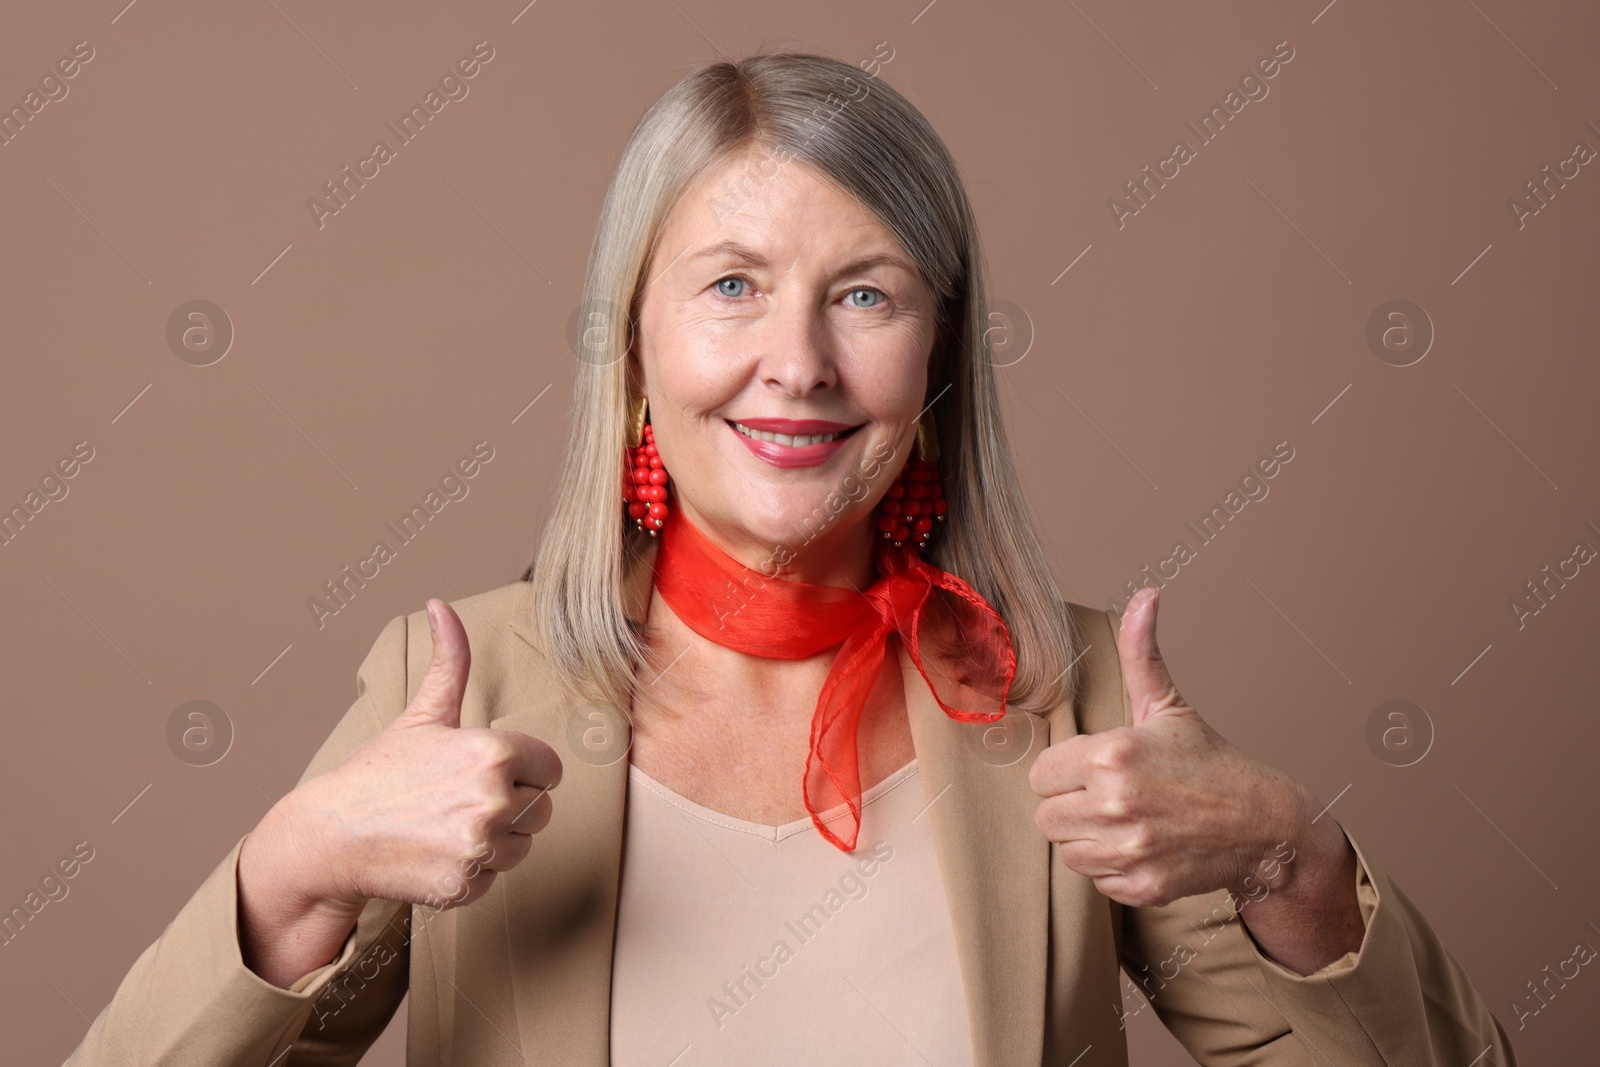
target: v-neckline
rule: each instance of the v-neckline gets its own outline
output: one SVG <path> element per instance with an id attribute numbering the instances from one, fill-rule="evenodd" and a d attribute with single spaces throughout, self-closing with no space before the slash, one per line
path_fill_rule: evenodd
<path id="1" fill-rule="evenodd" d="M 686 814 L 705 822 L 735 831 L 751 834 L 776 843 L 814 826 L 810 815 L 778 825 L 765 824 L 728 815 L 695 802 L 671 789 L 630 761 L 628 767 L 630 783 L 639 785 Z M 914 756 L 909 762 L 861 793 L 861 808 L 912 778 L 917 768 L 917 760 Z M 842 803 L 822 811 L 821 818 L 826 823 L 832 823 L 849 815 L 849 804 Z"/>

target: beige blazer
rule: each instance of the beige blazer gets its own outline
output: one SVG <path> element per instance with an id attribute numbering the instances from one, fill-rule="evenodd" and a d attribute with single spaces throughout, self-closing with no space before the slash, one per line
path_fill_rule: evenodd
<path id="1" fill-rule="evenodd" d="M 1115 646 L 1116 616 L 1070 603 L 1085 651 L 1077 696 L 1036 720 L 1031 747 L 1013 763 L 981 758 L 974 730 L 943 715 L 897 640 L 916 758 L 955 933 L 977 1067 L 1126 1067 L 1124 987 L 1131 1011 L 1152 1009 L 1201 1064 L 1510 1067 L 1515 1061 L 1507 1036 L 1416 907 L 1354 841 L 1365 936 L 1361 948 L 1310 976 L 1300 976 L 1261 955 L 1222 890 L 1153 909 L 1120 906 L 1060 861 L 1034 821 L 1039 800 L 1027 781 L 1032 759 L 1054 741 L 1131 722 Z M 141 954 L 68 1063 L 83 1067 L 355 1064 L 409 993 L 408 1065 L 608 1067 L 610 977 L 628 775 L 625 757 L 606 764 L 573 751 L 585 734 L 559 699 L 530 622 L 531 585 L 518 582 L 453 603 L 469 634 L 473 657 L 461 724 L 519 730 L 547 741 L 563 756 L 564 778 L 553 794 L 554 814 L 527 858 L 470 905 L 445 911 L 371 900 L 335 960 L 282 990 L 244 967 L 237 936 L 236 843 L 156 942 Z M 432 653 L 423 611 L 389 621 L 358 671 L 358 696 L 301 778 L 326 772 L 400 713 L 419 685 Z M 630 611 L 638 618 L 650 592 L 647 566 L 629 580 Z"/>

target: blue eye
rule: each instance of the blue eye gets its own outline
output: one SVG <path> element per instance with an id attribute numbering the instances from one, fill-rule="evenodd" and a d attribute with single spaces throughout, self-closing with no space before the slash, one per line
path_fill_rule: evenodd
<path id="1" fill-rule="evenodd" d="M 850 291 L 848 295 L 853 307 L 864 310 L 879 307 L 886 299 L 886 294 L 879 290 L 869 287 L 862 287 Z M 729 299 L 736 299 L 744 295 L 749 283 L 746 279 L 738 275 L 731 275 L 718 280 L 713 284 L 718 296 Z M 858 294 L 870 294 L 872 299 L 867 303 L 862 303 L 855 299 Z M 727 286 L 733 286 L 732 291 Z"/>

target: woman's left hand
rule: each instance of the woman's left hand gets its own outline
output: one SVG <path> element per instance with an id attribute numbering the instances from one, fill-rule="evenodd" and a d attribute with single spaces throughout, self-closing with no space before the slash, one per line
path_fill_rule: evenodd
<path id="1" fill-rule="evenodd" d="M 1331 817 L 1314 829 L 1314 797 L 1283 773 L 1247 756 L 1210 727 L 1175 688 L 1155 641 L 1156 593 L 1150 589 L 1131 600 L 1117 642 L 1134 725 L 1064 739 L 1044 750 L 1031 768 L 1030 783 L 1044 799 L 1036 812 L 1036 823 L 1069 867 L 1092 879 L 1100 893 L 1130 906 L 1158 906 L 1183 897 L 1228 888 L 1237 900 L 1256 901 L 1287 882 L 1308 847 L 1322 867 L 1336 846 L 1350 847 Z"/>

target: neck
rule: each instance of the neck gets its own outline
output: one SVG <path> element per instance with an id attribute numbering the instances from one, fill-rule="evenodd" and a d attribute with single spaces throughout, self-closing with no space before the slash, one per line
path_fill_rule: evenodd
<path id="1" fill-rule="evenodd" d="M 635 698 L 634 711 L 654 706 L 698 719 L 717 709 L 731 708 L 735 714 L 757 717 L 772 724 L 789 723 L 803 735 L 807 730 L 820 691 L 838 650 L 831 648 L 807 659 L 789 660 L 749 655 L 701 636 L 676 616 L 660 593 L 652 588 L 644 639 L 651 649 L 653 664 L 641 665 L 638 675 L 647 683 Z"/>
<path id="2" fill-rule="evenodd" d="M 819 531 L 793 524 L 789 534 L 776 541 L 765 541 L 743 530 L 731 532 L 681 505 L 680 515 L 687 514 L 695 527 L 724 552 L 745 566 L 761 574 L 801 583 L 849 588 L 863 593 L 877 578 L 876 554 L 880 537 L 873 512 L 848 525 L 835 521 Z"/>

